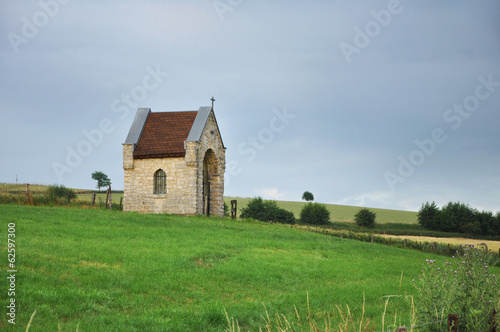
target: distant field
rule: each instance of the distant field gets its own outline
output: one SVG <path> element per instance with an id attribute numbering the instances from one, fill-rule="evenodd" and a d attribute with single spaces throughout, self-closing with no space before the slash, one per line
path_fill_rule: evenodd
<path id="1" fill-rule="evenodd" d="M 499 252 L 500 246 L 500 241 L 482 240 L 471 239 L 465 238 L 440 238 L 420 236 L 410 236 L 406 235 L 402 236 L 388 235 L 379 235 L 392 238 L 399 238 L 411 240 L 416 241 L 427 242 L 431 242 L 447 243 L 456 245 L 471 244 L 477 245 L 481 243 L 487 243 L 488 249 L 496 253 Z"/>
<path id="2" fill-rule="evenodd" d="M 417 212 L 394 210 L 372 208 L 368 208 L 377 214 L 377 223 L 392 223 L 413 224 L 417 224 Z M 350 206 L 329 204 L 325 204 L 331 214 L 331 221 L 354 221 L 354 215 L 358 212 L 361 207 Z M 299 217 L 300 211 L 305 202 L 277 201 L 278 206 L 293 212 L 297 219 Z M 238 210 L 241 214 L 241 209 L 245 207 L 251 198 L 231 197 L 225 197 L 226 202 L 230 207 L 230 201 L 234 199 L 238 200 Z"/>

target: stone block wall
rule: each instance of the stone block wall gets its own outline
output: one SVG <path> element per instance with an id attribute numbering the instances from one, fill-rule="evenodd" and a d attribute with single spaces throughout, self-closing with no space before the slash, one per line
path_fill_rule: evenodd
<path id="1" fill-rule="evenodd" d="M 125 169 L 124 204 L 124 211 L 134 211 L 151 214 L 156 213 L 181 214 L 185 215 L 196 214 L 196 204 L 197 200 L 196 193 L 197 174 L 196 167 L 186 165 L 185 158 L 159 158 L 155 159 L 134 159 L 134 169 Z M 154 194 L 154 174 L 159 168 L 166 172 L 166 194 Z"/>

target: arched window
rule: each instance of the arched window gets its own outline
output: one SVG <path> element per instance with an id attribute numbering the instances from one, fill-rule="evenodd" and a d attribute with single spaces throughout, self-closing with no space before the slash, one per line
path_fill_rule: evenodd
<path id="1" fill-rule="evenodd" d="M 166 173 L 161 169 L 160 169 L 155 172 L 154 177 L 154 194 L 166 194 Z"/>

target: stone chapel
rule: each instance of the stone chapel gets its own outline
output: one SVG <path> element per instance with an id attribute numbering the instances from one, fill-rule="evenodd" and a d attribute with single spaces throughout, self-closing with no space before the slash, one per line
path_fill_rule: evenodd
<path id="1" fill-rule="evenodd" d="M 216 216 L 224 216 L 223 204 L 225 161 L 225 150 L 212 105 L 212 107 L 200 107 L 198 111 L 164 112 L 153 112 L 147 108 L 139 108 L 123 146 L 124 194 L 123 210 L 144 213 L 163 213 L 185 215 L 202 214 Z"/>

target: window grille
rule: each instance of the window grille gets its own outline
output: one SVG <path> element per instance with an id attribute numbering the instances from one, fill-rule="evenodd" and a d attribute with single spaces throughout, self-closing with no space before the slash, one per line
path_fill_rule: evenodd
<path id="1" fill-rule="evenodd" d="M 154 194 L 166 194 L 166 173 L 162 170 L 160 169 L 155 172 L 154 177 Z"/>

